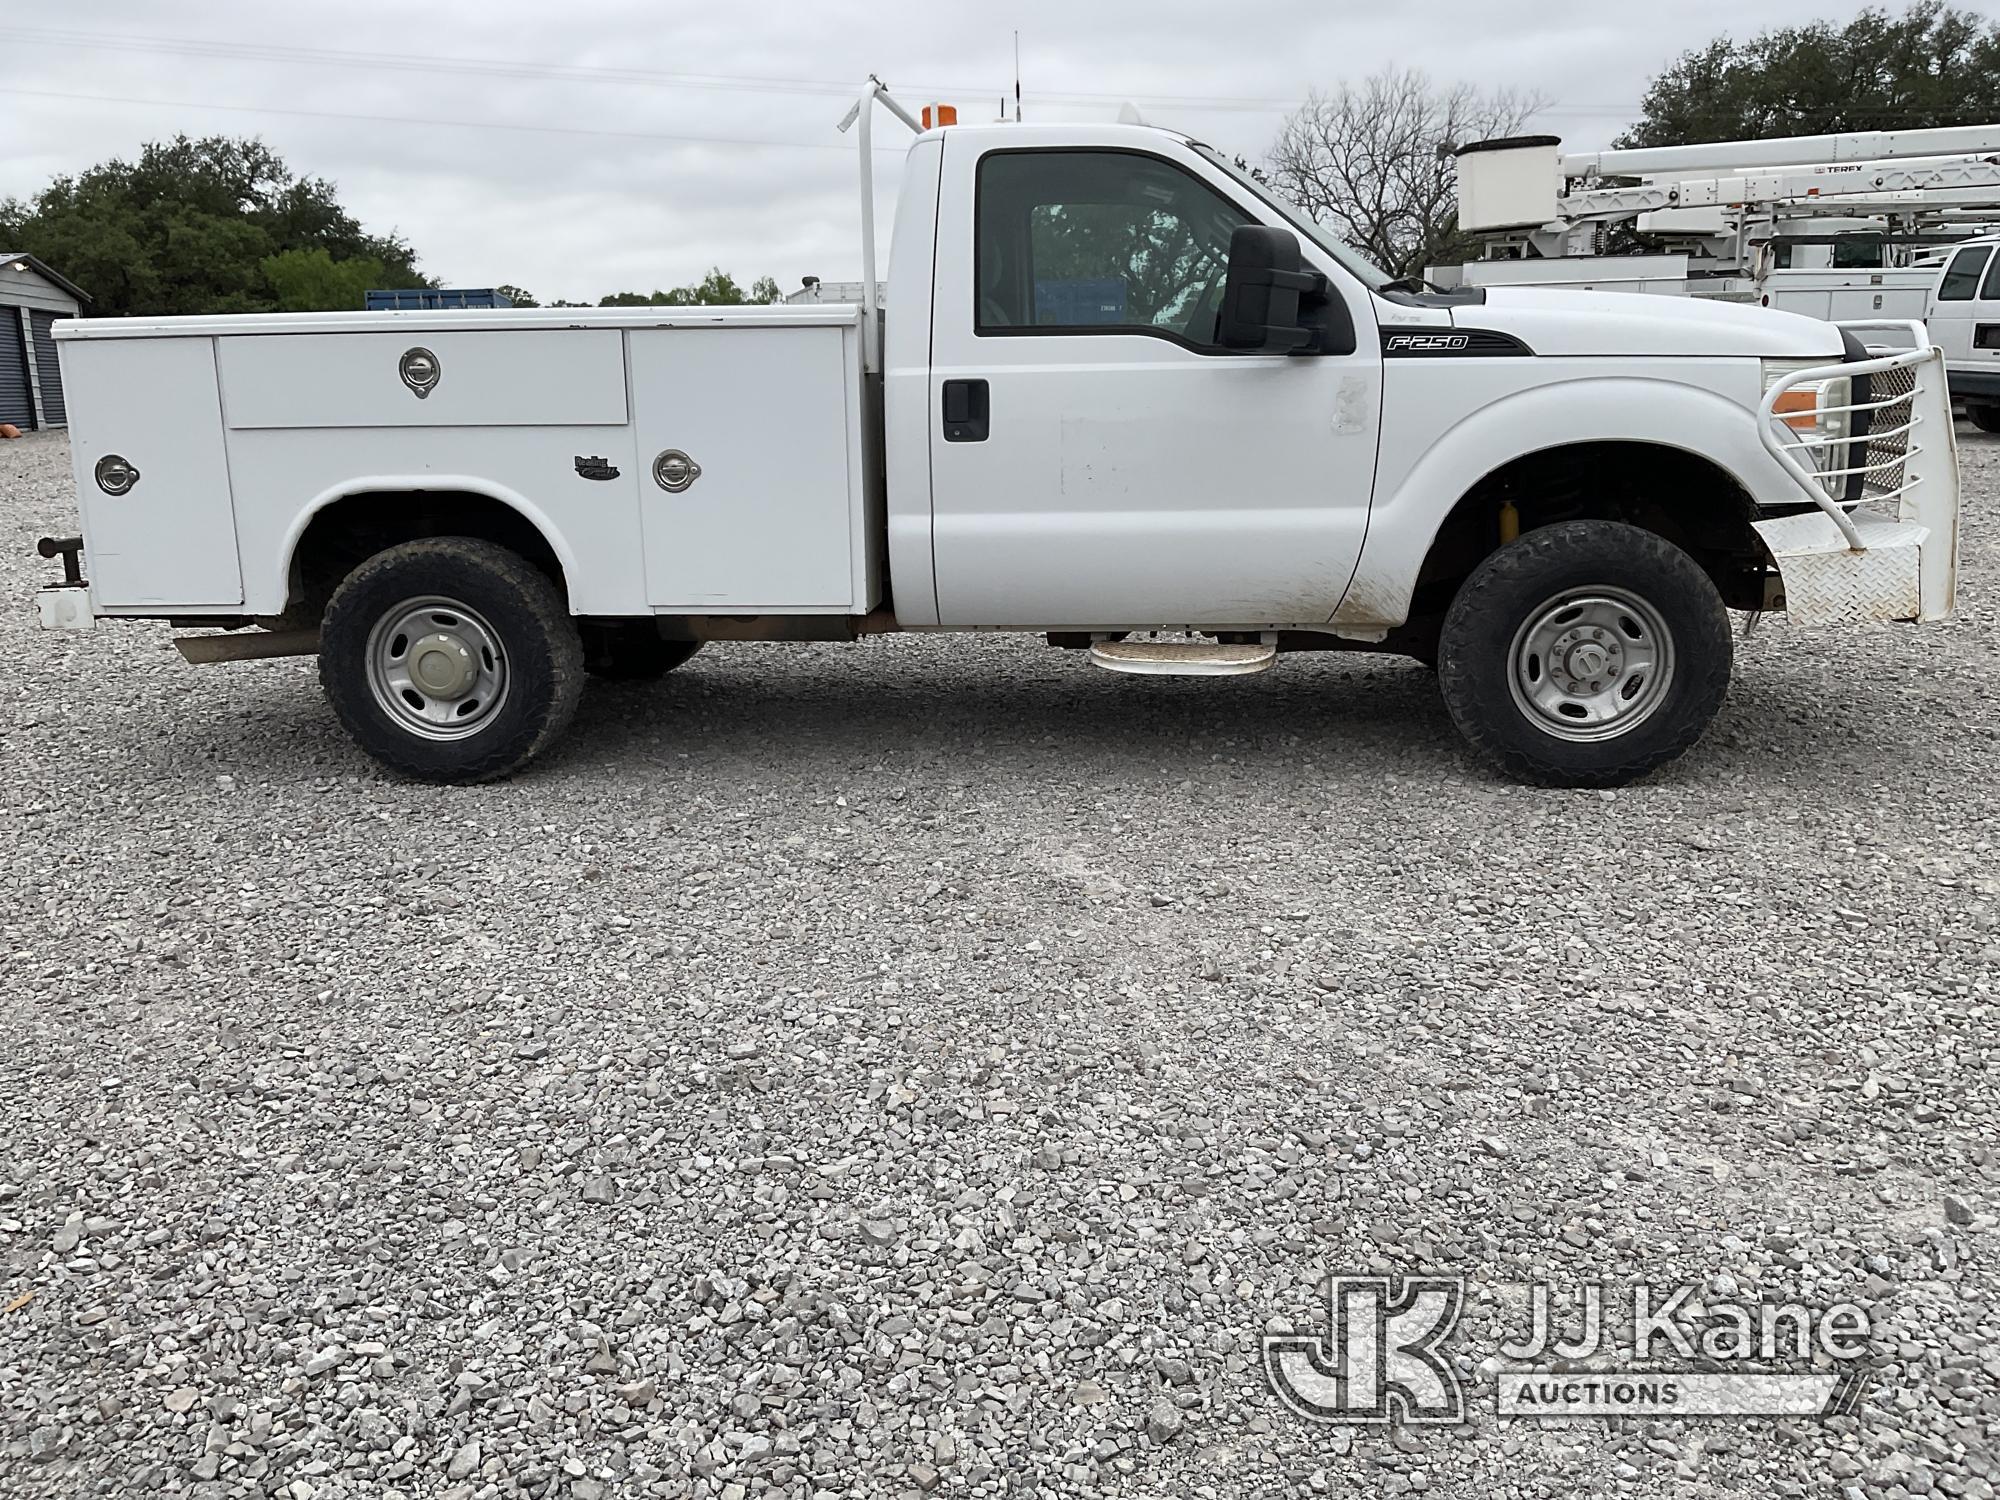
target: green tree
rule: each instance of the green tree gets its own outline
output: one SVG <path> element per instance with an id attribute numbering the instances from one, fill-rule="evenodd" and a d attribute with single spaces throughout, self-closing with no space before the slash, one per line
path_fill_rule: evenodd
<path id="1" fill-rule="evenodd" d="M 524 289 L 510 284 L 503 284 L 495 289 L 498 294 L 507 298 L 513 307 L 535 308 L 541 305 L 531 294 Z"/>
<path id="2" fill-rule="evenodd" d="M 1125 203 L 1045 205 L 1034 210 L 1032 225 L 1036 279 L 1057 282 L 1115 280 L 1124 286 L 1123 320 L 1153 324 L 1169 313 L 1184 318 L 1186 303 L 1226 269 L 1211 242 L 1198 239 L 1193 225 L 1172 208 L 1141 210 Z"/>
<path id="3" fill-rule="evenodd" d="M 1932 0 L 1924 0 L 1897 18 L 1880 9 L 1868 9 L 1842 27 L 1823 22 L 1769 30 L 1741 44 L 1725 36 L 1685 54 L 1653 81 L 1644 98 L 1642 118 L 1615 142 L 1619 147 L 1647 147 L 1881 129 L 1911 129 L 1985 123 L 2000 119 L 2000 24 Z"/>
<path id="4" fill-rule="evenodd" d="M 726 306 L 777 302 L 782 297 L 775 280 L 768 276 L 758 278 L 747 292 L 728 274 L 716 267 L 698 282 L 664 291 L 656 290 L 652 293 L 620 292 L 602 298 L 598 305 L 604 307 L 668 306 Z"/>
<path id="5" fill-rule="evenodd" d="M 336 261 L 324 247 L 291 250 L 264 259 L 260 265 L 277 301 L 277 311 L 331 311 L 362 310 L 367 290 L 387 286 L 386 269 L 381 261 L 369 256 Z"/>
<path id="6" fill-rule="evenodd" d="M 260 140 L 217 137 L 195 140 L 181 136 L 146 145 L 135 163 L 117 159 L 53 181 L 30 199 L 0 201 L 0 242 L 37 255 L 92 294 L 92 313 L 99 316 L 259 312 L 286 305 L 266 266 L 271 260 L 298 287 L 304 266 L 284 258 L 291 252 L 322 250 L 330 262 L 369 261 L 379 267 L 378 286 L 426 286 L 411 248 L 399 238 L 369 233 L 341 206 L 334 185 L 322 178 L 300 178 Z"/>

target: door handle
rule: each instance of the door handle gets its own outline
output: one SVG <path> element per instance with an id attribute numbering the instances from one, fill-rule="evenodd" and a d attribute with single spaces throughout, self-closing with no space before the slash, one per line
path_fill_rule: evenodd
<path id="1" fill-rule="evenodd" d="M 943 382 L 942 393 L 943 434 L 947 442 L 984 442 L 989 435 L 990 421 L 989 383 L 984 379 L 950 379 Z"/>

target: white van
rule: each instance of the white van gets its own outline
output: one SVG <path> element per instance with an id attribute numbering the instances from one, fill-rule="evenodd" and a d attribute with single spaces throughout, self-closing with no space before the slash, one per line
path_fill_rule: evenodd
<path id="1" fill-rule="evenodd" d="M 1984 432 L 2000 432 L 2000 236 L 1967 241 L 1950 255 L 1930 300 L 1925 322 L 1933 342 L 1943 353 L 1951 396 L 1963 405 L 1968 418 Z"/>

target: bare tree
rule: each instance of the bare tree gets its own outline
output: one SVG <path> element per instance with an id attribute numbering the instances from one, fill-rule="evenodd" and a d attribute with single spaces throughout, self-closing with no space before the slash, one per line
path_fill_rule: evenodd
<path id="1" fill-rule="evenodd" d="M 1485 93 L 1466 83 L 1440 89 L 1419 70 L 1389 71 L 1326 92 L 1316 91 L 1287 119 L 1269 155 L 1271 183 L 1314 218 L 1331 225 L 1356 248 L 1396 276 L 1420 274 L 1426 265 L 1463 258 L 1464 245 L 1456 229 L 1454 146 L 1517 132 L 1545 102 L 1508 91 Z"/>

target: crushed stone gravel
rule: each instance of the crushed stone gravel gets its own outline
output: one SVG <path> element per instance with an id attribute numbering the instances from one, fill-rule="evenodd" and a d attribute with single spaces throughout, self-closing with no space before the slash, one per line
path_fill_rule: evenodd
<path id="1" fill-rule="evenodd" d="M 1281 1495 L 1992 1495 L 2000 1419 L 1994 1016 L 2000 961 L 2000 440 L 1960 427 L 1967 492 L 1961 614 L 1944 627 L 1811 630 L 1767 620 L 1744 639 L 1724 716 L 1685 760 L 1615 795 L 1526 789 L 1489 776 L 1458 746 L 1428 674 L 1401 660 L 1302 656 L 1255 680 L 1118 679 L 1021 637 L 896 637 L 851 647 L 715 646 L 659 685 L 592 685 L 566 743 L 510 783 L 448 790 L 390 780 L 339 735 L 306 661 L 186 667 L 158 623 L 48 636 L 33 629 L 34 538 L 77 524 L 61 435 L 0 444 L 0 1495 L 225 1497 Z M 1872 1383 L 1857 1415 L 1820 1421 L 1498 1423 L 1488 1367 L 1466 1359 L 1474 1417 L 1461 1429 L 1322 1427 L 1288 1414 L 1261 1375 L 1260 1334 L 1313 1321 L 1327 1273 L 1422 1267 L 1469 1275 L 1475 1326 L 1521 1281 L 1702 1283 L 1719 1295 L 1861 1301 L 1873 1314 Z"/>

